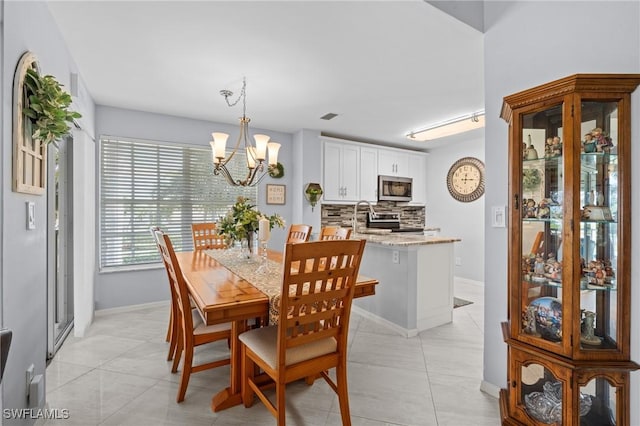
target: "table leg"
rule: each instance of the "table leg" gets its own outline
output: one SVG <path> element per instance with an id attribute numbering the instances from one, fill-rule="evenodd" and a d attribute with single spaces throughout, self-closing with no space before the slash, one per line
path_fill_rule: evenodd
<path id="1" fill-rule="evenodd" d="M 238 337 L 241 333 L 247 330 L 247 320 L 232 321 L 231 332 L 230 365 L 230 386 L 217 393 L 212 399 L 211 408 L 214 412 L 220 411 L 242 403 L 241 390 L 241 356 L 240 343 Z"/>

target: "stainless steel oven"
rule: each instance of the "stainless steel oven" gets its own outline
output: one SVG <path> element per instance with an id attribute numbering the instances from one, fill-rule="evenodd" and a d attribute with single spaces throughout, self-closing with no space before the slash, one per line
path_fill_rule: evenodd
<path id="1" fill-rule="evenodd" d="M 394 201 L 407 202 L 412 200 L 412 178 L 406 177 L 379 175 L 378 178 L 378 201 Z"/>

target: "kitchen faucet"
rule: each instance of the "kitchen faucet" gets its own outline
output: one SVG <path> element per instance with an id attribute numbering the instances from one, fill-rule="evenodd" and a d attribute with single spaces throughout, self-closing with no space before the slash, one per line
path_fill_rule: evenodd
<path id="1" fill-rule="evenodd" d="M 369 206 L 369 211 L 374 218 L 376 215 L 375 211 L 374 211 L 372 206 L 369 201 L 363 200 L 359 200 L 354 206 L 354 211 L 352 221 L 352 232 L 357 233 L 357 216 L 358 206 L 363 203 Z"/>

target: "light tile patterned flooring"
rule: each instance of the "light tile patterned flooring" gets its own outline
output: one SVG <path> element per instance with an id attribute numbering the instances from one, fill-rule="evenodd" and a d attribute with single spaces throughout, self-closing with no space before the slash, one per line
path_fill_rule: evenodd
<path id="1" fill-rule="evenodd" d="M 168 306 L 157 306 L 97 316 L 85 338 L 69 337 L 46 371 L 48 408 L 69 409 L 70 419 L 49 421 L 44 424 L 88 425 L 275 425 L 275 420 L 258 399 L 250 409 L 240 405 L 216 414 L 209 409 L 213 392 L 228 386 L 229 366 L 192 374 L 184 403 L 175 403 L 179 374 L 170 373 L 170 363 L 166 361 L 168 345 L 164 340 L 168 317 Z M 350 406 L 353 426 L 399 425 L 478 426 L 500 425 L 498 401 L 479 390 L 482 374 L 483 338 L 483 286 L 455 280 L 455 295 L 475 303 L 454 310 L 453 323 L 422 332 L 415 338 L 404 338 L 386 328 L 356 314 L 352 315 L 350 326 L 348 364 Z M 318 380 L 312 387 L 300 382 L 287 386 L 287 425 L 333 426 L 341 424 L 337 399 L 324 380 Z M 225 356 L 226 342 L 197 349 L 197 356 L 206 359 Z"/>

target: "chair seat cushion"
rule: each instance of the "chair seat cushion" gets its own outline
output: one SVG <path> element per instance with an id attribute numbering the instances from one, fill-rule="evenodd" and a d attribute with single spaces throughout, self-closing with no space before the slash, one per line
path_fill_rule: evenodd
<path id="1" fill-rule="evenodd" d="M 194 335 L 198 335 L 212 333 L 217 332 L 230 331 L 231 327 L 231 323 L 230 322 L 212 325 L 207 326 L 203 321 L 201 316 L 198 310 L 192 310 L 192 315 L 194 331 Z"/>
<path id="2" fill-rule="evenodd" d="M 275 370 L 277 366 L 277 346 L 278 326 L 269 326 L 248 331 L 240 334 L 239 339 L 243 343 Z M 306 344 L 287 349 L 286 358 L 286 364 L 287 366 L 335 352 L 337 348 L 337 341 L 332 337 L 322 339 L 310 342 Z"/>

